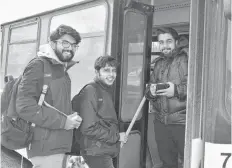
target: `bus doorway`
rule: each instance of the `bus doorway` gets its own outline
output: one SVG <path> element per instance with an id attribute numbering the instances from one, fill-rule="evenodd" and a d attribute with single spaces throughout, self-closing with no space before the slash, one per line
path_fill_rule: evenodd
<path id="1" fill-rule="evenodd" d="M 156 61 L 160 57 L 161 53 L 159 46 L 159 43 L 157 37 L 157 30 L 163 27 L 170 27 L 174 29 L 178 32 L 179 36 L 179 38 L 178 43 L 176 47 L 181 49 L 182 50 L 187 54 L 188 53 L 189 45 L 189 27 L 188 23 L 184 24 L 175 24 L 167 25 L 153 26 L 152 46 L 151 51 L 150 71 L 151 74 L 153 72 Z M 162 162 L 160 159 L 156 141 L 155 134 L 154 124 L 155 118 L 155 112 L 151 109 L 151 105 L 149 102 L 148 117 L 148 121 L 147 140 L 148 149 L 147 154 L 147 165 L 151 165 L 155 168 L 159 168 L 162 166 Z M 181 165 L 181 161 L 179 158 L 179 165 Z"/>
<path id="2" fill-rule="evenodd" d="M 152 5 L 154 5 L 153 23 L 152 30 L 152 44 L 151 51 L 150 68 L 150 72 L 152 72 L 155 64 L 155 60 L 159 57 L 161 53 L 159 49 L 159 43 L 157 37 L 157 29 L 165 27 L 170 27 L 177 31 L 180 37 L 177 47 L 185 48 L 185 50 L 188 54 L 189 44 L 189 35 L 190 13 L 190 1 L 181 1 L 183 2 L 176 1 L 172 1 L 172 3 L 165 1 L 155 0 Z M 158 168 L 162 167 L 162 162 L 159 156 L 156 140 L 154 126 L 154 122 L 155 118 L 154 113 L 151 109 L 149 103 L 148 118 L 147 141 L 148 150 L 147 151 L 147 168 Z M 181 162 L 179 158 L 179 164 L 181 167 Z"/>

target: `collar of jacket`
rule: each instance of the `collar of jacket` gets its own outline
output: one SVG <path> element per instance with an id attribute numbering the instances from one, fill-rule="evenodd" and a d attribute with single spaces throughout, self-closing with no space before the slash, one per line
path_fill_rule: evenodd
<path id="1" fill-rule="evenodd" d="M 60 61 L 57 57 L 54 51 L 51 47 L 50 44 L 43 44 L 45 45 L 41 45 L 39 49 L 39 52 L 37 54 L 38 57 L 42 57 L 41 56 L 49 58 L 49 60 L 50 60 L 52 64 L 58 64 L 63 65 L 66 71 L 76 64 L 76 63 L 80 63 L 78 61 L 74 61 L 72 60 L 69 62 L 65 63 Z"/>
<path id="2" fill-rule="evenodd" d="M 95 82 L 101 86 L 102 88 L 108 92 L 112 93 L 113 84 L 112 86 L 107 85 L 100 80 L 99 78 L 95 77 L 94 79 L 94 83 Z"/>

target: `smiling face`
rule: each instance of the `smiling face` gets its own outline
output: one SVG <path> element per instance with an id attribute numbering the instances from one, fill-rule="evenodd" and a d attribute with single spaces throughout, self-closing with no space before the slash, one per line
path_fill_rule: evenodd
<path id="1" fill-rule="evenodd" d="M 63 62 L 67 62 L 71 61 L 74 56 L 77 49 L 76 40 L 71 36 L 67 34 L 66 34 L 62 36 L 57 40 L 53 42 L 53 49 L 59 60 Z"/>
<path id="2" fill-rule="evenodd" d="M 107 63 L 106 66 L 101 68 L 99 69 L 101 70 L 96 70 L 96 75 L 99 80 L 105 84 L 109 86 L 113 85 L 114 82 L 116 78 L 117 73 L 116 68 L 117 67 L 109 66 Z"/>
<path id="3" fill-rule="evenodd" d="M 175 49 L 178 42 L 174 39 L 172 35 L 168 33 L 163 33 L 165 34 L 160 34 L 158 37 L 160 51 L 165 55 L 163 56 L 172 56 L 172 54 L 174 50 Z"/>

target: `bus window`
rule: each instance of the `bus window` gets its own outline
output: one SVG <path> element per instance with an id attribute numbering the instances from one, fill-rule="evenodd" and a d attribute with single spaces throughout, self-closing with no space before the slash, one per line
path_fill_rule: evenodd
<path id="1" fill-rule="evenodd" d="M 19 44 L 13 44 L 9 46 L 8 58 L 8 62 L 7 75 L 11 75 L 14 77 L 18 77 L 22 72 L 26 65 L 32 58 L 36 56 L 36 43 L 34 42 L 35 43 Z"/>
<path id="2" fill-rule="evenodd" d="M 105 30 L 106 10 L 106 6 L 104 5 L 98 5 L 100 6 L 95 6 L 90 8 L 72 12 L 60 15 L 53 17 L 52 20 L 50 30 L 52 31 L 56 29 L 60 24 L 65 24 L 70 26 L 76 28 L 77 31 L 82 34 L 87 33 L 100 32 Z"/>
<path id="3" fill-rule="evenodd" d="M 37 26 L 38 28 L 37 24 L 33 24 L 31 25 L 15 28 L 11 30 L 10 43 L 12 43 L 24 41 L 36 40 L 37 36 Z"/>
<path id="4" fill-rule="evenodd" d="M 160 52 L 159 47 L 159 42 L 155 41 L 152 41 L 152 53 L 155 52 L 153 53 Z"/>
<path id="5" fill-rule="evenodd" d="M 94 64 L 95 59 L 101 55 L 103 55 L 104 43 L 104 37 L 93 37 L 91 38 L 83 38 L 80 44 L 80 46 L 77 52 L 77 56 L 81 56 L 82 58 L 78 64 L 72 67 L 69 71 L 70 78 L 72 79 L 72 97 L 79 92 L 79 91 L 85 84 L 93 79 L 95 75 Z"/>
<path id="6" fill-rule="evenodd" d="M 130 121 L 133 117 L 138 105 L 141 100 L 143 96 L 144 86 L 144 66 L 143 68 L 144 62 L 144 53 L 145 55 L 144 48 L 145 38 L 146 36 L 144 30 L 146 26 L 146 20 L 145 16 L 138 13 L 128 12 L 125 18 L 125 23 L 129 24 L 126 26 L 127 30 L 125 30 L 124 40 L 127 44 L 124 44 L 123 71 L 122 92 L 121 107 L 121 120 L 124 122 Z M 137 119 L 139 120 L 141 117 L 141 112 Z M 134 32 L 132 33 L 129 32 Z"/>
<path id="7" fill-rule="evenodd" d="M 36 40 L 37 40 L 38 23 L 37 22 L 35 23 L 21 26 L 16 28 L 12 27 L 10 30 L 10 41 L 8 45 L 7 70 L 6 75 L 13 75 L 13 77 L 18 77 L 22 72 L 26 65 L 32 58 L 36 56 L 37 44 Z"/>
<path id="8" fill-rule="evenodd" d="M 72 97 L 79 92 L 79 91 L 83 86 L 94 78 L 94 62 L 96 58 L 104 54 L 105 45 L 106 23 L 107 9 L 105 4 L 99 4 L 98 6 L 82 9 L 78 11 L 75 11 L 59 15 L 52 18 L 51 23 L 50 32 L 57 28 L 59 25 L 63 24 L 68 25 L 72 27 L 77 30 L 80 34 L 82 39 L 78 49 L 73 59 L 75 60 L 80 62 L 69 70 L 69 74 L 72 80 Z"/>

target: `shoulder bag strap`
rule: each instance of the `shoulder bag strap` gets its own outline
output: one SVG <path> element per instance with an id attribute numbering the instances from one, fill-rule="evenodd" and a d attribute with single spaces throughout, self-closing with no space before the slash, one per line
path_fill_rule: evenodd
<path id="1" fill-rule="evenodd" d="M 43 62 L 44 66 L 44 81 L 41 95 L 40 96 L 38 103 L 39 106 L 43 106 L 42 105 L 44 101 L 45 96 L 47 92 L 49 83 L 52 81 L 52 75 L 51 66 L 49 62 L 45 58 L 41 57 L 38 58 Z"/>

